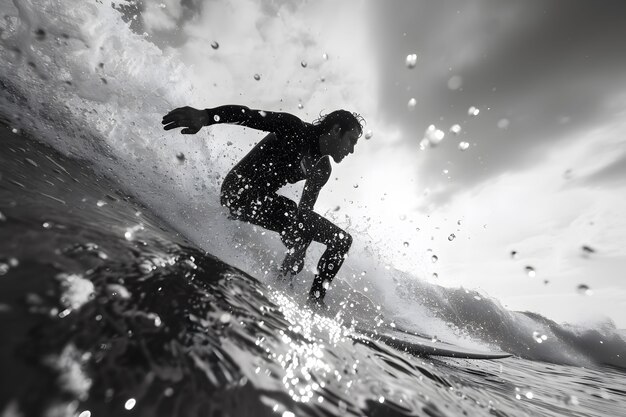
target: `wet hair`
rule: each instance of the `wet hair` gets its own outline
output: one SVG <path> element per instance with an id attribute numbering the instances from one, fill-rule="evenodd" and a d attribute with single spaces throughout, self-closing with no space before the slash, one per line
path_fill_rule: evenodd
<path id="1" fill-rule="evenodd" d="M 341 135 L 348 131 L 356 128 L 359 137 L 361 136 L 365 122 L 364 118 L 357 113 L 350 112 L 346 110 L 336 110 L 325 115 L 320 114 L 319 118 L 313 121 L 313 125 L 317 126 L 321 132 L 329 132 L 335 124 L 339 125 Z"/>

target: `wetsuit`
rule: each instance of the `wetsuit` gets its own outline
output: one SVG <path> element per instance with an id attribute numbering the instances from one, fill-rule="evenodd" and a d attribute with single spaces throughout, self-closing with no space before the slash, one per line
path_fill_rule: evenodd
<path id="1" fill-rule="evenodd" d="M 322 300 L 329 284 L 340 268 L 352 243 L 352 236 L 312 210 L 321 189 L 328 181 L 332 170 L 329 157 L 321 155 L 319 148 L 319 138 L 322 133 L 316 125 L 306 123 L 291 114 L 259 111 L 236 105 L 227 105 L 206 110 L 214 123 L 237 124 L 270 133 L 259 142 L 226 176 L 221 189 L 221 204 L 227 207 L 234 218 L 252 223 L 279 233 L 289 251 L 282 268 L 287 266 L 291 275 L 301 272 L 305 253 L 312 240 L 326 245 L 326 249 L 319 261 L 316 275 L 308 297 L 313 300 Z M 306 181 L 299 205 L 286 197 L 277 194 L 278 189 L 288 183 L 295 183 L 302 180 Z M 292 266 L 289 261 L 290 257 L 297 260 Z"/>

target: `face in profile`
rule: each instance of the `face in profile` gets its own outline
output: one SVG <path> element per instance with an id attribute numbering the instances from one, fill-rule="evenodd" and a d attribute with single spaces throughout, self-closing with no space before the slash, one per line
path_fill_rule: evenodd
<path id="1" fill-rule="evenodd" d="M 331 142 L 330 146 L 331 148 L 329 154 L 333 159 L 337 163 L 341 162 L 348 154 L 352 154 L 354 152 L 354 148 L 357 143 L 359 136 L 359 131 L 355 128 L 347 131 L 342 134 L 338 132 Z"/>

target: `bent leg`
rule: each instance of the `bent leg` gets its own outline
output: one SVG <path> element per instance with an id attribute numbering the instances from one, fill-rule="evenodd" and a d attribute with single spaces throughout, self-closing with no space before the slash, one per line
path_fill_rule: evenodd
<path id="1" fill-rule="evenodd" d="M 305 214 L 304 218 L 305 227 L 310 233 L 310 238 L 315 241 L 326 245 L 326 249 L 319 261 L 315 278 L 309 294 L 309 299 L 313 301 L 321 301 L 325 296 L 326 290 L 332 280 L 338 272 L 343 263 L 352 244 L 352 236 L 325 218 L 312 211 Z"/>

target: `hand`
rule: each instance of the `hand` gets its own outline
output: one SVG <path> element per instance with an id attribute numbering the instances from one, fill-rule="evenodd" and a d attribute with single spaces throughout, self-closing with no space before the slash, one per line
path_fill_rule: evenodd
<path id="1" fill-rule="evenodd" d="M 182 134 L 195 134 L 204 126 L 209 124 L 208 113 L 204 110 L 200 110 L 187 106 L 173 110 L 163 117 L 162 123 L 165 130 L 170 130 L 175 128 L 184 127 L 181 131 Z"/>

